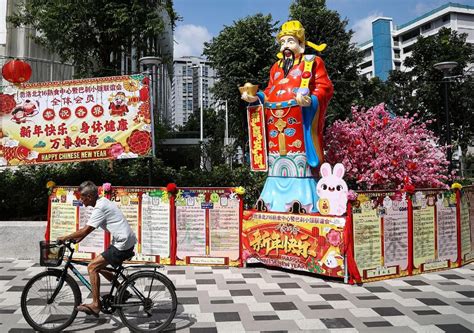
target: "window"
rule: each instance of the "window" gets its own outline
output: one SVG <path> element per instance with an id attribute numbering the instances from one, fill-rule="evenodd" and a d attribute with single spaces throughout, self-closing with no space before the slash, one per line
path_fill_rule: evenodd
<path id="1" fill-rule="evenodd" d="M 187 110 L 192 110 L 193 108 L 193 103 L 192 99 L 188 99 L 187 102 Z"/>
<path id="2" fill-rule="evenodd" d="M 360 69 L 364 69 L 369 67 L 372 66 L 372 61 L 367 61 L 369 62 L 366 62 L 360 65 Z"/>
<path id="3" fill-rule="evenodd" d="M 416 29 L 411 31 L 410 31 L 401 36 L 403 42 L 409 40 L 418 36 L 419 36 L 420 33 L 418 29 Z"/>
<path id="4" fill-rule="evenodd" d="M 187 89 L 187 84 L 185 83 L 183 83 L 183 93 L 184 95 L 187 91 L 187 90 L 186 87 Z"/>
<path id="5" fill-rule="evenodd" d="M 424 32 L 431 29 L 431 22 L 424 24 L 421 29 L 422 29 L 423 33 Z"/>
<path id="6" fill-rule="evenodd" d="M 414 47 L 416 43 L 413 44 L 404 48 L 403 49 L 403 53 L 406 53 L 411 52 Z"/>
<path id="7" fill-rule="evenodd" d="M 187 85 L 187 91 L 188 93 L 192 93 L 193 91 L 193 86 L 192 82 L 188 82 Z"/>
<path id="8" fill-rule="evenodd" d="M 443 22 L 447 22 L 450 21 L 450 14 L 447 14 L 443 16 L 442 19 Z"/>
<path id="9" fill-rule="evenodd" d="M 399 59 L 400 57 L 400 50 L 394 50 L 394 57 L 395 59 Z"/>

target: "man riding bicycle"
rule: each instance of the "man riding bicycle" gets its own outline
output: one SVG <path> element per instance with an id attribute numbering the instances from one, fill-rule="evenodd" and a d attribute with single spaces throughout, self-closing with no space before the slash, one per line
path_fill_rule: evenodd
<path id="1" fill-rule="evenodd" d="M 117 205 L 104 197 L 99 198 L 97 185 L 90 181 L 85 181 L 79 186 L 80 198 L 85 207 L 92 206 L 94 208 L 86 225 L 78 231 L 65 236 L 59 237 L 58 241 L 72 240 L 79 242 L 93 231 L 99 227 L 106 231 L 110 232 L 112 238 L 111 245 L 103 252 L 92 260 L 88 266 L 89 279 L 91 284 L 93 301 L 89 304 L 80 304 L 76 309 L 89 315 L 93 315 L 98 317 L 101 307 L 100 300 L 100 273 L 109 281 L 113 281 L 113 273 L 103 270 L 109 263 L 115 268 L 121 265 L 123 261 L 131 258 L 134 254 L 133 250 L 136 243 L 137 239 L 128 222 L 124 215 Z"/>

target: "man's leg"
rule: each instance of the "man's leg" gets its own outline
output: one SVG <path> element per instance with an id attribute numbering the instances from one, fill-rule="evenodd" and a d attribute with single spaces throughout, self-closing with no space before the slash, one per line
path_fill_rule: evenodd
<path id="1" fill-rule="evenodd" d="M 100 310 L 100 280 L 99 273 L 102 269 L 106 267 L 108 263 L 102 255 L 98 255 L 88 266 L 89 277 L 92 289 L 92 294 L 93 300 L 91 304 L 84 304 L 91 308 L 97 314 Z"/>
<path id="2" fill-rule="evenodd" d="M 110 282 L 112 282 L 114 277 L 114 273 L 111 272 L 107 270 L 103 269 L 99 272 L 102 276 L 103 276 Z"/>

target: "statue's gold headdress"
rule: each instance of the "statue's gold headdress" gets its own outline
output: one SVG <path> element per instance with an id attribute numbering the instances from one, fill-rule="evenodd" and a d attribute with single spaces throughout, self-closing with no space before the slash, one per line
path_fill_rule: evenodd
<path id="1" fill-rule="evenodd" d="M 323 51 L 326 47 L 328 45 L 324 43 L 319 45 L 313 43 L 305 40 L 305 30 L 301 23 L 296 20 L 291 20 L 293 21 L 288 21 L 283 24 L 280 31 L 277 36 L 278 41 L 284 36 L 293 36 L 297 38 L 299 42 L 312 48 L 319 52 Z M 282 54 L 280 52 L 277 57 L 282 58 Z"/>

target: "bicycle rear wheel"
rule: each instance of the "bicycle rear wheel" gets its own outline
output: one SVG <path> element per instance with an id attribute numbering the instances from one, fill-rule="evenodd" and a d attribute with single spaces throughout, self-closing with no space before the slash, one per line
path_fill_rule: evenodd
<path id="1" fill-rule="evenodd" d="M 77 315 L 76 306 L 81 303 L 81 293 L 79 287 L 72 277 L 68 274 L 63 285 L 52 304 L 47 304 L 47 301 L 51 296 L 57 287 L 62 271 L 58 270 L 48 270 L 33 277 L 26 285 L 21 296 L 21 308 L 23 316 L 30 326 L 36 330 L 42 332 L 58 332 L 63 330 L 71 324 Z"/>
<path id="2" fill-rule="evenodd" d="M 177 304 L 177 298 L 174 286 L 171 281 L 158 272 L 150 271 L 143 271 L 132 274 L 125 282 L 118 295 L 119 310 L 119 314 L 123 323 L 132 331 L 147 332 L 157 332 L 166 328 L 171 322 L 176 314 Z"/>

